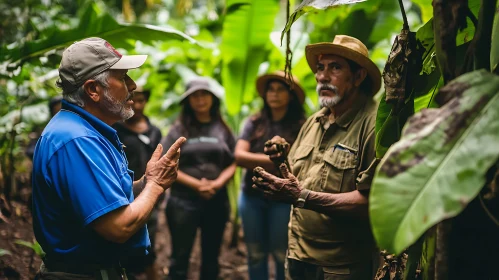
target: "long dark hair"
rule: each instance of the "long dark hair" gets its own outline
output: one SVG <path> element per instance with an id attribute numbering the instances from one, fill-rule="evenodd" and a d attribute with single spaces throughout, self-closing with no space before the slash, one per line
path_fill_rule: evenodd
<path id="1" fill-rule="evenodd" d="M 291 97 L 288 106 L 286 114 L 281 121 L 282 121 L 285 127 L 289 128 L 284 135 L 278 135 L 286 139 L 287 143 L 293 144 L 298 134 L 301 127 L 305 121 L 305 112 L 301 103 L 300 103 L 295 91 L 291 90 L 288 84 L 278 80 L 270 80 L 266 85 L 264 97 L 264 105 L 260 112 L 257 113 L 250 118 L 255 128 L 250 138 L 250 145 L 252 145 L 266 136 L 267 130 L 270 126 L 272 119 L 272 112 L 266 100 L 266 96 L 270 83 L 276 81 L 284 85 L 287 89 Z"/>
<path id="2" fill-rule="evenodd" d="M 202 125 L 197 119 L 194 111 L 190 105 L 188 99 L 190 97 L 186 97 L 182 102 L 182 110 L 179 116 L 176 121 L 176 125 L 178 125 L 183 137 L 189 137 L 189 131 L 192 131 L 192 129 L 197 129 Z M 210 93 L 212 95 L 213 101 L 212 105 L 210 109 L 210 116 L 212 121 L 218 121 L 229 134 L 231 134 L 231 130 L 223 119 L 220 112 L 220 101 L 214 94 Z"/>

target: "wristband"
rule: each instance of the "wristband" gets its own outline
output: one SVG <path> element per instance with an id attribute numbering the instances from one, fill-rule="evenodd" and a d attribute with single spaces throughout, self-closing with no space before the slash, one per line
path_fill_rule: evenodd
<path id="1" fill-rule="evenodd" d="M 303 208 L 305 204 L 307 198 L 310 193 L 310 190 L 306 189 L 302 189 L 300 193 L 299 197 L 295 203 L 294 206 L 297 208 Z"/>

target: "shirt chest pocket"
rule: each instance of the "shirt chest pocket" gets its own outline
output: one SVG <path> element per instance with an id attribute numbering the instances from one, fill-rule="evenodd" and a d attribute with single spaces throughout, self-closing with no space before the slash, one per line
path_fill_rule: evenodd
<path id="1" fill-rule="evenodd" d="M 327 179 L 323 187 L 323 191 L 330 193 L 341 193 L 353 191 L 356 189 L 355 184 L 355 179 L 356 177 L 358 160 L 356 155 L 357 151 L 351 151 L 347 149 L 335 148 L 324 154 L 325 167 L 324 171 Z"/>
<path id="2" fill-rule="evenodd" d="M 293 173 L 298 179 L 302 179 L 302 174 L 307 174 L 307 172 L 310 166 L 311 160 L 311 156 L 314 146 L 312 145 L 300 145 L 297 149 L 294 155 L 293 160 L 292 169 Z"/>

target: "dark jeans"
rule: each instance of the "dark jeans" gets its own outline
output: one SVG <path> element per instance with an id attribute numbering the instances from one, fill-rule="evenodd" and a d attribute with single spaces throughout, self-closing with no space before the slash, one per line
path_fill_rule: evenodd
<path id="1" fill-rule="evenodd" d="M 288 235 L 287 235 L 290 212 L 290 205 L 271 201 L 252 195 L 242 192 L 239 199 L 239 210 L 243 225 L 244 239 L 248 252 L 248 264 L 249 278 L 252 280 L 264 280 L 269 279 L 268 266 L 268 258 L 271 254 L 275 263 L 275 280 L 284 280 L 284 264 L 288 242 Z"/>
<path id="2" fill-rule="evenodd" d="M 169 229 L 171 234 L 172 248 L 171 261 L 168 279 L 175 280 L 186 280 L 187 276 L 191 252 L 198 228 L 201 228 L 201 248 L 202 252 L 201 257 L 202 261 L 200 279 L 205 280 L 217 279 L 219 272 L 219 267 L 218 260 L 225 227 L 229 217 L 230 209 L 226 193 L 224 196 L 217 196 L 213 199 L 208 201 L 195 201 L 183 198 L 172 196 L 168 199 L 166 210 L 166 215 Z"/>
<path id="3" fill-rule="evenodd" d="M 371 280 L 374 278 L 373 269 L 374 262 L 370 261 L 339 266 L 332 266 L 324 267 L 300 261 L 293 259 L 287 258 L 287 275 L 289 280 Z"/>

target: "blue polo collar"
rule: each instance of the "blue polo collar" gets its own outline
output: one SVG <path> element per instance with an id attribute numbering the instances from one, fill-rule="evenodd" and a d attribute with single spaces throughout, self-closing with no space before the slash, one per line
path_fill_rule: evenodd
<path id="1" fill-rule="evenodd" d="M 109 140 L 112 144 L 116 146 L 118 150 L 121 150 L 121 143 L 119 140 L 116 130 L 107 124 L 85 110 L 84 109 L 65 100 L 62 100 L 62 109 L 72 112 L 78 115 L 88 122 L 93 127 L 102 135 Z"/>

